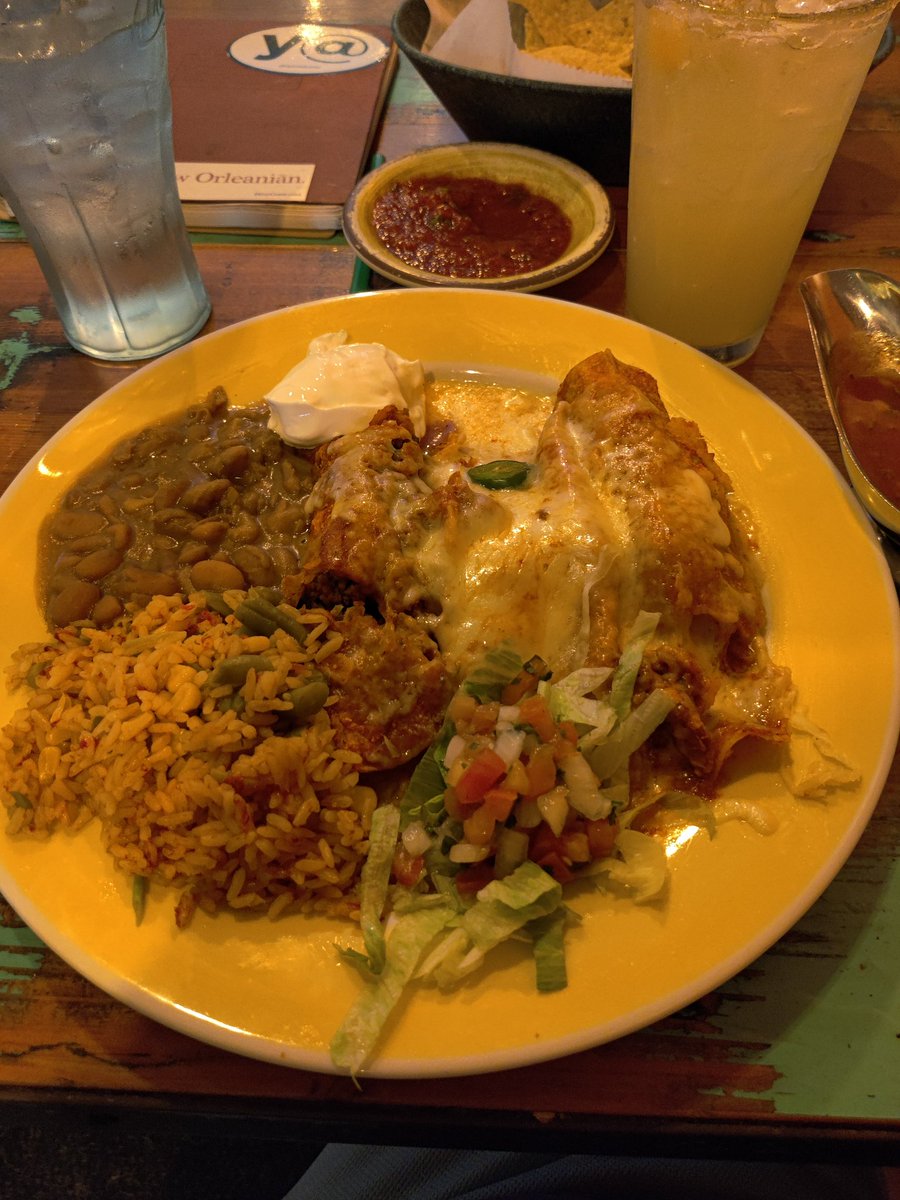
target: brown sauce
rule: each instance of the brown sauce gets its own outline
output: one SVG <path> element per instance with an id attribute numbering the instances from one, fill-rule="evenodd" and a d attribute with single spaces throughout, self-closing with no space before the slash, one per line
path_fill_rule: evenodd
<path id="1" fill-rule="evenodd" d="M 504 183 L 485 178 L 445 176 L 416 177 L 394 184 L 374 203 L 373 222 L 379 240 L 403 262 L 434 274 L 464 278 L 500 277 L 536 270 L 555 262 L 567 250 L 572 234 L 571 222 L 558 205 L 517 182 Z"/>
<path id="2" fill-rule="evenodd" d="M 279 587 L 284 576 L 297 570 L 309 526 L 304 504 L 312 483 L 312 453 L 289 447 L 267 427 L 267 405 L 229 408 L 225 392 L 217 388 L 205 401 L 118 444 L 104 459 L 83 473 L 42 525 L 39 546 L 39 587 L 45 612 L 51 627 L 89 618 L 99 625 L 113 622 L 128 601 L 147 602 L 152 595 L 256 586 Z"/>
<path id="3" fill-rule="evenodd" d="M 900 373 L 893 378 L 885 376 L 847 376 L 837 387 L 836 402 L 846 437 L 860 466 L 871 482 L 893 505 L 900 507 Z"/>

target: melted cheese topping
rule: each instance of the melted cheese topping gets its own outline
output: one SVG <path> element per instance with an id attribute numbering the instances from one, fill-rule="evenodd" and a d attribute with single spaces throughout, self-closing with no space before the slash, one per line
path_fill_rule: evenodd
<path id="1" fill-rule="evenodd" d="M 537 463 L 527 488 L 491 490 L 467 482 L 474 499 L 457 520 L 447 522 L 429 532 L 416 554 L 417 566 L 443 607 L 434 632 L 444 652 L 464 663 L 507 638 L 525 655 L 540 654 L 558 673 L 573 669 L 582 663 L 588 640 L 588 593 L 610 563 L 607 517 L 586 474 L 561 472 L 554 464 Z M 451 414 L 460 441 L 449 461 L 436 456 L 431 462 L 429 482 L 438 487 L 459 464 L 473 465 L 505 457 L 534 463 L 535 450 L 553 400 L 493 384 L 435 384 L 430 395 L 432 420 Z"/>

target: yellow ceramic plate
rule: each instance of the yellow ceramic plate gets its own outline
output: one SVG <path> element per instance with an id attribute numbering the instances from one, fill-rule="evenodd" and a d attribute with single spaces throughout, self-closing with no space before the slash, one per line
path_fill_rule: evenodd
<path id="1" fill-rule="evenodd" d="M 803 706 L 861 771 L 863 783 L 826 801 L 795 801 L 786 793 L 773 756 L 741 757 L 728 792 L 764 799 L 781 824 L 769 837 L 735 821 L 724 825 L 713 841 L 701 833 L 674 856 L 666 901 L 641 907 L 591 894 L 575 901 L 585 920 L 569 939 L 570 987 L 556 994 L 535 994 L 530 964 L 513 950 L 502 951 L 494 968 L 449 996 L 421 989 L 406 1002 L 389 1028 L 371 1074 L 400 1077 L 471 1073 L 532 1063 L 610 1040 L 660 1018 L 722 983 L 773 944 L 817 898 L 852 850 L 881 792 L 898 731 L 898 617 L 893 587 L 857 502 L 817 447 L 790 419 L 742 379 L 673 340 L 608 314 L 541 297 L 462 290 L 398 291 L 315 303 L 263 316 L 206 337 L 144 368 L 98 399 L 66 427 L 23 472 L 0 503 L 0 538 L 6 567 L 0 574 L 0 658 L 6 661 L 15 644 L 43 634 L 32 585 L 39 520 L 78 472 L 110 443 L 223 384 L 236 403 L 256 401 L 304 353 L 310 337 L 345 328 L 354 340 L 380 340 L 404 356 L 500 371 L 523 370 L 557 378 L 582 357 L 604 346 L 655 374 L 670 410 L 696 418 L 756 520 L 769 580 L 772 651 L 793 670 Z M 114 871 L 89 833 L 34 845 L 0 836 L 0 887 L 27 923 L 60 955 L 101 988 L 157 1020 L 228 1050 L 299 1067 L 329 1071 L 328 1042 L 360 984 L 354 970 L 338 963 L 333 943 L 354 936 L 351 928 L 324 920 L 197 918 L 185 933 L 174 930 L 171 898 L 154 890 L 144 924 L 135 928 L 128 883 Z M 14 699 L 0 693 L 0 718 L 7 719 Z"/>

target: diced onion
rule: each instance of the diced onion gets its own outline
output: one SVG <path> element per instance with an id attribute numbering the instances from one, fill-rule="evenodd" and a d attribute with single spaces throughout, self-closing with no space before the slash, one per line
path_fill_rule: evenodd
<path id="1" fill-rule="evenodd" d="M 524 731 L 516 730 L 508 730 L 499 734 L 494 743 L 494 751 L 504 762 L 508 768 L 521 756 L 526 735 Z"/>
<path id="2" fill-rule="evenodd" d="M 452 767 L 464 748 L 465 744 L 465 739 L 460 735 L 456 734 L 450 740 L 446 748 L 444 758 L 444 767 L 448 770 Z"/>
<path id="3" fill-rule="evenodd" d="M 420 821 L 412 821 L 403 831 L 401 836 L 404 849 L 413 858 L 424 855 L 430 847 L 432 840 L 424 824 Z"/>
<path id="4" fill-rule="evenodd" d="M 520 710 L 518 705 L 501 705 L 499 709 L 498 718 L 498 723 L 505 723 L 513 725 L 519 720 Z"/>
<path id="5" fill-rule="evenodd" d="M 449 849 L 449 857 L 451 861 L 459 863 L 475 863 L 483 861 L 490 855 L 491 849 L 489 845 L 477 846 L 467 842 L 458 842 Z"/>

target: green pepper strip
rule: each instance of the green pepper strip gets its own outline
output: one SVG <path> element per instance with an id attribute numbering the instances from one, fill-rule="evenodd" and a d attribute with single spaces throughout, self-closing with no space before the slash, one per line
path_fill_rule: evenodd
<path id="1" fill-rule="evenodd" d="M 235 617 L 242 622 L 245 629 L 251 634 L 264 635 L 270 638 L 278 626 L 275 622 L 262 615 L 247 603 L 241 603 L 234 611 Z"/>
<path id="2" fill-rule="evenodd" d="M 329 696 L 329 687 L 323 680 L 313 680 L 290 691 L 287 697 L 292 705 L 292 715 L 296 721 L 307 720 L 321 710 Z"/>
<path id="3" fill-rule="evenodd" d="M 248 609 L 258 618 L 272 623 L 286 632 L 291 636 L 301 645 L 305 643 L 307 636 L 307 629 L 291 616 L 260 596 L 248 596 L 247 600 L 236 610 L 236 615 L 247 624 Z"/>
<path id="4" fill-rule="evenodd" d="M 144 876 L 134 876 L 132 882 L 132 904 L 135 915 L 137 925 L 141 924 L 146 908 L 146 903 L 148 887 L 148 879 Z"/>
<path id="5" fill-rule="evenodd" d="M 209 591 L 204 591 L 204 600 L 207 608 L 224 617 L 231 615 L 232 610 L 220 593 Z"/>
<path id="6" fill-rule="evenodd" d="M 524 486 L 527 482 L 532 471 L 532 465 L 516 460 L 496 460 L 491 462 L 474 466 L 468 469 L 467 473 L 472 482 L 491 490 L 512 489 Z"/>
<path id="7" fill-rule="evenodd" d="M 251 670 L 258 672 L 274 670 L 273 665 L 270 660 L 261 655 L 245 654 L 222 660 L 216 667 L 210 677 L 209 682 L 213 687 L 225 684 L 233 686 L 243 686 Z"/>

